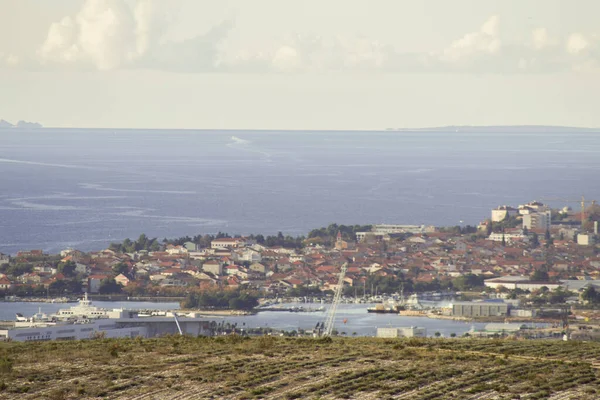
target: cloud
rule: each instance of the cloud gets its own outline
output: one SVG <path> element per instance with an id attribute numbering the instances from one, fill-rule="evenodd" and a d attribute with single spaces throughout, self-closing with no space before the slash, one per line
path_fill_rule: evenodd
<path id="1" fill-rule="evenodd" d="M 65 65 L 77 67 L 89 67 L 101 70 L 142 67 L 149 68 L 173 68 L 177 70 L 202 70 L 214 64 L 218 55 L 216 46 L 229 30 L 221 30 L 228 24 L 220 24 L 203 35 L 180 42 L 165 42 L 164 38 L 171 22 L 168 17 L 168 7 L 165 3 L 154 0 L 138 0 L 132 10 L 124 0 L 86 0 L 81 9 L 73 16 L 66 16 L 50 26 L 46 39 L 38 51 L 39 60 L 45 65 Z"/>
<path id="2" fill-rule="evenodd" d="M 577 54 L 588 48 L 590 44 L 584 35 L 580 33 L 574 33 L 569 36 L 567 43 L 567 51 L 572 54 Z"/>
<path id="3" fill-rule="evenodd" d="M 1 52 L 0 53 L 0 66 L 13 67 L 15 67 L 19 65 L 21 61 L 20 57 L 14 54 L 5 54 Z"/>
<path id="4" fill-rule="evenodd" d="M 393 53 L 393 49 L 378 42 L 370 40 L 364 37 L 353 37 L 338 35 L 331 37 L 325 37 L 314 35 L 293 34 L 286 36 L 270 49 L 263 49 L 253 52 L 246 49 L 232 55 L 225 55 L 223 62 L 223 66 L 231 70 L 255 70 L 285 72 L 300 72 L 378 69 L 385 67 L 387 58 Z"/>
<path id="5" fill-rule="evenodd" d="M 74 17 L 66 16 L 59 22 L 51 25 L 45 41 L 39 51 L 39 55 L 43 62 L 68 63 L 83 63 L 90 64 L 101 70 L 113 69 L 130 63 L 135 56 L 135 36 L 133 31 L 134 21 L 131 11 L 122 0 L 87 0 L 80 11 Z"/>
<path id="6" fill-rule="evenodd" d="M 539 50 L 540 50 L 546 47 L 550 44 L 548 33 L 546 28 L 537 28 L 532 31 L 532 44 L 534 49 Z"/>
<path id="7" fill-rule="evenodd" d="M 131 69 L 141 68 L 190 73 L 210 72 L 247 73 L 294 73 L 336 71 L 360 71 L 398 73 L 547 73 L 559 71 L 595 71 L 600 61 L 600 40 L 596 34 L 575 32 L 564 37 L 555 36 L 543 26 L 536 27 L 522 37 L 512 37 L 503 29 L 502 18 L 493 14 L 473 31 L 457 37 L 441 48 L 408 53 L 376 39 L 348 34 L 325 36 L 296 33 L 275 37 L 267 44 L 263 42 L 250 46 L 247 39 L 241 48 L 228 47 L 227 36 L 235 28 L 231 20 L 218 23 L 193 38 L 176 41 L 167 39 L 176 22 L 172 17 L 173 3 L 154 0 L 85 0 L 81 8 L 72 15 L 65 16 L 50 26 L 44 41 L 38 48 L 35 57 L 0 53 L 0 67 L 37 68 L 86 68 L 104 71 L 124 68 Z"/>
<path id="8" fill-rule="evenodd" d="M 499 52 L 501 47 L 501 42 L 499 36 L 499 16 L 492 16 L 484 23 L 478 31 L 466 34 L 461 38 L 455 41 L 447 48 L 443 52 L 440 60 L 450 62 L 463 62 L 477 56 L 484 54 L 495 54 Z"/>

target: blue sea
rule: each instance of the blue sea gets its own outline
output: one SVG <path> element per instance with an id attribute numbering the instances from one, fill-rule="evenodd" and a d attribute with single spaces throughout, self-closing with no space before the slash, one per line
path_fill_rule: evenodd
<path id="1" fill-rule="evenodd" d="M 335 222 L 346 224 L 388 223 L 449 225 L 475 224 L 489 216 L 491 208 L 504 204 L 518 205 L 534 199 L 553 198 L 578 199 L 583 194 L 589 199 L 600 199 L 600 186 L 596 185 L 600 169 L 600 132 L 561 131 L 545 132 L 402 132 L 388 131 L 356 132 L 243 131 L 43 129 L 39 130 L 0 130 L 0 253 L 14 253 L 22 249 L 42 249 L 51 253 L 70 247 L 86 251 L 104 248 L 111 242 L 146 234 L 151 237 L 175 237 L 222 231 L 234 234 L 305 234 L 311 229 Z M 568 204 L 556 200 L 552 205 L 561 206 Z"/>

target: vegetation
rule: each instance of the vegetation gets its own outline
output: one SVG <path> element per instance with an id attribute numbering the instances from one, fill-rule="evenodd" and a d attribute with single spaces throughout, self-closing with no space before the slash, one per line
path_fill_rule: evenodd
<path id="1" fill-rule="evenodd" d="M 258 296 L 250 292 L 238 290 L 226 290 L 220 291 L 216 290 L 214 291 L 205 291 L 199 294 L 195 293 L 188 294 L 186 298 L 181 304 L 181 308 L 199 308 L 203 309 L 212 308 L 223 309 L 227 308 L 237 310 L 250 310 L 258 306 Z"/>
<path id="2" fill-rule="evenodd" d="M 111 243 L 108 248 L 116 252 L 132 253 L 132 252 L 144 250 L 151 251 L 158 251 L 160 248 L 160 244 L 156 238 L 150 239 L 144 234 L 141 234 L 137 240 L 132 242 L 129 238 L 125 239 L 122 243 Z"/>
<path id="3" fill-rule="evenodd" d="M 34 398 L 63 399 L 88 398 L 142 398 L 187 399 L 210 398 L 267 399 L 367 398 L 388 399 L 539 399 L 552 397 L 558 399 L 597 399 L 600 392 L 598 365 L 600 358 L 600 344 L 579 342 L 460 339 L 415 339 L 331 338 L 320 339 L 280 338 L 265 336 L 251 338 L 234 335 L 230 336 L 196 338 L 176 336 L 153 339 L 102 339 L 74 342 L 0 343 L 0 397 L 8 399 Z"/>
<path id="4" fill-rule="evenodd" d="M 333 245 L 337 238 L 338 232 L 341 234 L 343 240 L 356 240 L 356 233 L 359 232 L 371 231 L 373 225 L 339 225 L 334 223 L 329 225 L 329 226 L 311 230 L 308 235 L 308 241 L 311 242 L 327 245 Z"/>

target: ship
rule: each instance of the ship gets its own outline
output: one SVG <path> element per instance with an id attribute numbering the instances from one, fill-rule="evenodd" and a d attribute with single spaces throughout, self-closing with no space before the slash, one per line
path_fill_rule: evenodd
<path id="1" fill-rule="evenodd" d="M 376 306 L 371 308 L 367 308 L 367 312 L 370 313 L 379 313 L 383 314 L 388 313 L 398 313 L 398 308 L 397 310 L 395 305 L 389 308 L 387 308 L 382 304 L 377 304 Z"/>

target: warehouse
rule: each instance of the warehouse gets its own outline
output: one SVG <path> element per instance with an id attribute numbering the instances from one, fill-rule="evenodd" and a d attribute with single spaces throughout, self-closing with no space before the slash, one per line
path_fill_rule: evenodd
<path id="1" fill-rule="evenodd" d="M 473 317 L 502 316 L 508 316 L 508 304 L 496 302 L 455 302 L 450 305 L 452 316 Z"/>

